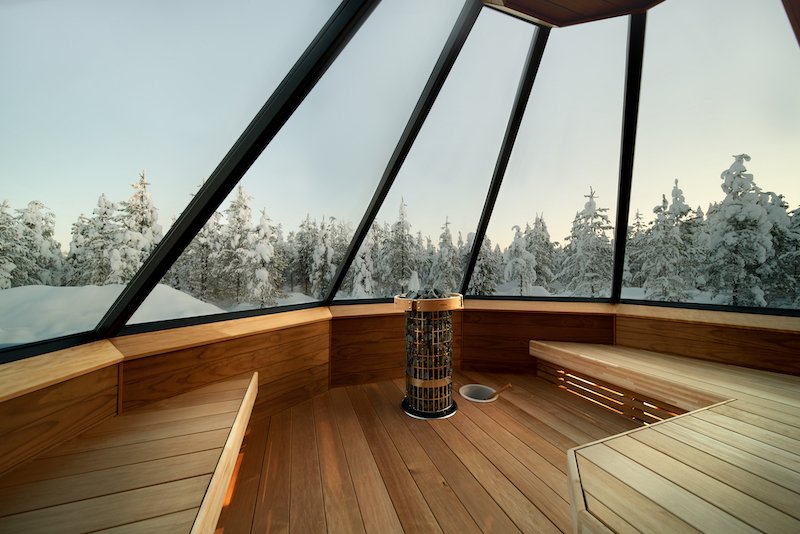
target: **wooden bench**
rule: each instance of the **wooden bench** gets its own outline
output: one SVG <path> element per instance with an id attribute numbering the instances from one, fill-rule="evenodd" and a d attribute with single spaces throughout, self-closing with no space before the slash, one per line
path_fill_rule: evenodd
<path id="1" fill-rule="evenodd" d="M 199 532 L 214 532 L 257 393 L 258 374 L 222 381 L 109 418 L 72 439 L 44 452 L 31 462 L 18 467 L 0 478 L 0 532 Z"/>
<path id="2" fill-rule="evenodd" d="M 680 407 L 688 413 L 569 450 L 568 456 L 571 504 L 575 532 L 753 532 L 800 532 L 800 377 L 755 370 L 619 346 L 575 343 L 530 341 L 529 354 L 550 364 L 583 373 L 602 383 L 643 393 L 658 401 Z"/>

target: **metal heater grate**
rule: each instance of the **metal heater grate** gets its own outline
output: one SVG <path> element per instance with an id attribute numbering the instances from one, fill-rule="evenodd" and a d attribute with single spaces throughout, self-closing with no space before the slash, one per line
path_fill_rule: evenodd
<path id="1" fill-rule="evenodd" d="M 413 300 L 397 297 L 396 301 L 406 309 L 406 394 L 402 404 L 404 411 L 411 416 L 426 419 L 447 417 L 455 413 L 457 406 L 453 400 L 452 367 L 452 352 L 453 334 L 452 325 L 453 309 L 461 307 L 461 294 L 443 299 Z"/>

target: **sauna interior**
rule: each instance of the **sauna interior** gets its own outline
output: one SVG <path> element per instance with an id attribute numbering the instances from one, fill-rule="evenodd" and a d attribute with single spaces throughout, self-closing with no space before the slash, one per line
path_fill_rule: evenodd
<path id="1" fill-rule="evenodd" d="M 800 532 L 800 174 L 800 0 L 317 0 L 305 2 L 116 2 L 0 2 L 0 146 L 0 533 L 513 532 Z M 464 295 L 463 306 L 452 312 L 452 394 L 459 408 L 447 419 L 413 419 L 402 411 L 407 365 L 404 311 L 392 302 L 395 295 L 427 287 Z M 469 402 L 457 390 L 472 382 L 506 390 L 492 403 Z"/>

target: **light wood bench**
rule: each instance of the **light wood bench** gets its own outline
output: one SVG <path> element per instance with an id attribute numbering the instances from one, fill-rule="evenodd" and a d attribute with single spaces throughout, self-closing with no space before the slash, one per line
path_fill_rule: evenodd
<path id="1" fill-rule="evenodd" d="M 220 382 L 132 410 L 108 419 L 86 431 L 76 438 L 61 444 L 0 478 L 0 532 L 180 532 L 205 533 L 214 531 L 257 393 L 259 375 L 255 374 Z"/>
<path id="2" fill-rule="evenodd" d="M 800 532 L 800 377 L 755 370 L 619 346 L 558 342 L 530 341 L 530 354 L 541 360 L 595 377 L 597 381 L 646 394 L 656 400 L 683 408 L 688 412 L 632 431 L 571 449 L 568 454 L 571 502 L 575 532 Z"/>

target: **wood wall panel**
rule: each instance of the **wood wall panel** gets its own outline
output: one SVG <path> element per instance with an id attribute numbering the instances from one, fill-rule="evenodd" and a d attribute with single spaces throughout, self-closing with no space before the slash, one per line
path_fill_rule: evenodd
<path id="1" fill-rule="evenodd" d="M 291 375 L 324 365 L 327 369 L 330 341 L 330 323 L 326 321 L 308 324 L 239 338 L 203 346 L 176 351 L 125 362 L 124 366 L 122 394 L 124 410 L 152 401 L 161 399 L 182 393 L 203 385 L 246 373 L 259 372 L 259 387 Z"/>
<path id="2" fill-rule="evenodd" d="M 404 377 L 405 371 L 405 340 L 404 336 L 405 322 L 403 313 L 390 315 L 350 317 L 334 317 L 332 324 L 331 347 L 331 387 L 362 384 Z M 461 359 L 462 312 L 456 311 L 453 315 L 453 364 L 455 369 L 460 369 Z"/>
<path id="3" fill-rule="evenodd" d="M 7 472 L 14 467 L 31 459 L 40 453 L 62 442 L 72 438 L 103 420 L 116 414 L 118 365 L 113 365 L 0 403 L 0 474 Z"/>
<path id="4" fill-rule="evenodd" d="M 536 368 L 536 360 L 528 354 L 528 344 L 531 339 L 554 341 L 569 341 L 599 343 L 613 343 L 613 327 L 614 319 L 612 315 L 523 312 L 479 311 L 464 310 L 463 314 L 461 358 L 461 365 L 464 370 L 533 372 Z"/>
<path id="5" fill-rule="evenodd" d="M 800 375 L 800 335 L 792 332 L 769 331 L 733 326 L 706 324 L 637 317 L 617 316 L 616 321 L 616 341 L 619 345 L 674 354 L 757 369 Z"/>
<path id="6" fill-rule="evenodd" d="M 330 386 L 334 387 L 359 384 L 402 377 L 404 373 L 405 357 L 404 314 L 393 314 L 369 317 L 337 318 L 332 319 Z"/>

